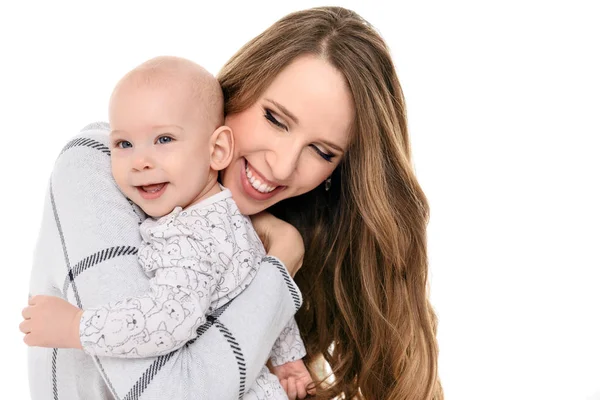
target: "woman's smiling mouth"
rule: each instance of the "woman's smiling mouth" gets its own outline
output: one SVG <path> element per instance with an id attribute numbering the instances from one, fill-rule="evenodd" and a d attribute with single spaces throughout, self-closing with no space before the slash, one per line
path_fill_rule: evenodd
<path id="1" fill-rule="evenodd" d="M 242 187 L 249 196 L 257 200 L 266 200 L 272 197 L 277 193 L 284 189 L 286 186 L 279 185 L 264 178 L 258 171 L 254 169 L 248 161 L 244 159 L 241 173 Z"/>

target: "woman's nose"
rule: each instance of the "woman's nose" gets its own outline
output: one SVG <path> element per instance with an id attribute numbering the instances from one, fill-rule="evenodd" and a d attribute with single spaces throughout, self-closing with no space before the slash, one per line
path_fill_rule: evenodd
<path id="1" fill-rule="evenodd" d="M 289 146 L 281 146 L 270 151 L 266 152 L 265 157 L 266 161 L 270 168 L 273 178 L 280 182 L 283 182 L 289 179 L 297 169 L 298 162 L 301 151 L 301 149 L 295 149 Z"/>

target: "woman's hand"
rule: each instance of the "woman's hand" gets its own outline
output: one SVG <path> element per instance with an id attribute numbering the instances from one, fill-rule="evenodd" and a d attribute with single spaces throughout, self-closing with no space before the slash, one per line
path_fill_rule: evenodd
<path id="1" fill-rule="evenodd" d="M 305 250 L 303 240 L 297 229 L 289 223 L 275 217 L 271 214 L 266 212 L 262 212 L 251 217 L 252 223 L 260 238 L 268 254 L 276 257 L 283 262 L 292 277 L 295 275 L 302 265 Z"/>

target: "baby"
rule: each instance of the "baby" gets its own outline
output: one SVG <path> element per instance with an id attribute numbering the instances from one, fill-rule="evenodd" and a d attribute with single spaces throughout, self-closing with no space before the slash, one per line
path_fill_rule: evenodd
<path id="1" fill-rule="evenodd" d="M 250 284 L 265 250 L 248 217 L 241 214 L 231 196 L 231 192 L 218 183 L 218 173 L 231 162 L 234 142 L 231 129 L 224 125 L 222 92 L 217 80 L 202 67 L 188 60 L 172 57 L 158 57 L 148 61 L 129 72 L 118 82 L 111 96 L 109 109 L 112 174 L 120 190 L 149 216 L 140 226 L 142 241 L 138 254 L 140 265 L 150 278 L 150 292 L 141 297 L 129 298 L 100 307 L 78 311 L 78 326 L 67 327 L 71 336 L 79 334 L 79 341 L 66 347 L 80 348 L 91 355 L 138 358 L 167 354 L 181 347 L 198 336 L 199 329 L 207 320 L 207 316 L 226 304 Z M 274 345 L 269 359 L 275 373 L 287 391 L 288 381 L 307 385 L 312 380 L 301 358 L 306 354 L 296 323 L 292 318 Z M 54 315 L 73 306 L 57 298 L 44 309 L 37 304 L 35 314 L 23 312 L 30 317 L 25 333 L 34 333 L 37 341 L 29 345 L 48 347 L 65 347 L 64 343 L 41 314 Z"/>

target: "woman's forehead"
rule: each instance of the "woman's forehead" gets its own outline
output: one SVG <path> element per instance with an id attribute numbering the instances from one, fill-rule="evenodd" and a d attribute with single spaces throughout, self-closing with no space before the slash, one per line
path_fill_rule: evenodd
<path id="1" fill-rule="evenodd" d="M 262 99 L 280 105 L 297 119 L 300 127 L 317 132 L 326 132 L 337 140 L 339 144 L 346 146 L 354 117 L 354 102 L 344 76 L 325 59 L 312 55 L 299 57 L 281 71 L 263 93 Z"/>

